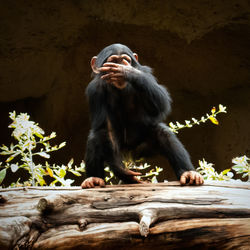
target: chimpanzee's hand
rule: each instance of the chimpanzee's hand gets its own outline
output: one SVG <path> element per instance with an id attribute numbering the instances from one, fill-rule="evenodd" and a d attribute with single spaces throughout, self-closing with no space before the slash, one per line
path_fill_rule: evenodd
<path id="1" fill-rule="evenodd" d="M 103 179 L 98 177 L 90 177 L 86 179 L 82 182 L 81 186 L 83 189 L 88 188 L 94 188 L 96 186 L 104 187 L 105 185 L 105 183 Z"/>
<path id="2" fill-rule="evenodd" d="M 132 67 L 130 63 L 127 60 L 123 59 L 122 62 L 122 64 L 112 63 L 114 62 L 108 62 L 104 63 L 102 67 L 100 68 L 99 69 L 100 72 L 104 72 L 105 74 L 101 76 L 101 79 L 104 79 L 106 82 L 111 84 L 120 89 L 124 88 L 127 84 L 126 80 L 128 75 L 133 72 L 137 70 L 136 69 Z"/>
<path id="3" fill-rule="evenodd" d="M 180 180 L 181 185 L 189 184 L 192 185 L 192 184 L 197 185 L 202 185 L 204 183 L 204 179 L 203 178 L 198 172 L 194 171 L 187 171 L 185 172 L 181 175 Z"/>
<path id="4" fill-rule="evenodd" d="M 131 183 L 145 183 L 137 178 L 136 177 L 136 176 L 140 176 L 141 174 L 140 172 L 136 172 L 128 169 L 125 169 L 126 181 L 126 182 Z"/>

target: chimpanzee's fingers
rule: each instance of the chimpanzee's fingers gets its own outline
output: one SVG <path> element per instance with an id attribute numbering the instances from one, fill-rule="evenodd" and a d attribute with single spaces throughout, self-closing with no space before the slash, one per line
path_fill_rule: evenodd
<path id="1" fill-rule="evenodd" d="M 110 56 L 107 60 L 107 62 L 113 62 L 111 61 L 115 60 L 119 59 L 118 55 L 114 55 Z"/>
<path id="2" fill-rule="evenodd" d="M 99 71 L 108 74 L 106 73 L 119 72 L 122 70 L 119 68 L 105 67 L 101 67 L 99 70 Z"/>
<path id="3" fill-rule="evenodd" d="M 105 183 L 103 179 L 99 178 L 97 179 L 96 177 L 95 181 L 95 185 L 96 184 L 99 186 L 104 187 L 105 185 Z"/>
<path id="4" fill-rule="evenodd" d="M 202 175 L 200 175 L 201 181 L 201 185 L 205 184 L 204 183 L 204 179 Z"/>
<path id="5" fill-rule="evenodd" d="M 81 186 L 83 189 L 87 187 L 86 186 L 85 182 L 83 182 L 82 181 Z"/>
<path id="6" fill-rule="evenodd" d="M 100 69 L 107 68 L 117 68 L 121 66 L 120 64 L 109 62 L 105 62 L 107 63 L 104 63 Z"/>
<path id="7" fill-rule="evenodd" d="M 196 185 L 202 185 L 204 182 L 204 180 L 201 174 L 197 173 L 196 174 Z"/>
<path id="8" fill-rule="evenodd" d="M 195 179 L 196 173 L 194 171 L 190 171 L 188 172 L 189 174 L 189 184 L 192 185 L 195 183 Z"/>
<path id="9" fill-rule="evenodd" d="M 110 78 L 111 78 L 111 76 L 115 73 L 111 72 L 106 74 L 101 76 L 101 79 L 106 80 Z"/>
<path id="10" fill-rule="evenodd" d="M 128 62 L 131 63 L 131 58 L 126 54 L 124 54 L 122 55 L 123 59 L 124 59 Z"/>
<path id="11" fill-rule="evenodd" d="M 87 183 L 87 188 L 94 188 L 94 184 L 90 179 Z"/>
<path id="12" fill-rule="evenodd" d="M 120 78 L 121 80 L 124 79 L 124 75 L 122 73 L 118 73 L 110 72 L 106 74 L 101 76 L 102 77 L 100 78 L 105 80 L 112 77 L 113 78 Z"/>
<path id="13" fill-rule="evenodd" d="M 82 182 L 81 186 L 83 189 L 88 188 L 89 188 L 88 182 L 87 178 L 84 182 Z"/>
<path id="14" fill-rule="evenodd" d="M 188 174 L 187 173 L 189 172 L 184 172 L 181 176 L 180 181 L 181 185 L 185 185 L 187 181 Z"/>
<path id="15" fill-rule="evenodd" d="M 130 63 L 124 58 L 122 61 L 123 64 L 127 66 L 130 66 Z"/>
<path id="16" fill-rule="evenodd" d="M 140 172 L 136 172 L 128 169 L 127 171 L 126 169 L 127 175 L 137 176 L 140 176 L 142 174 Z"/>
<path id="17" fill-rule="evenodd" d="M 187 171 L 183 173 L 180 179 L 181 186 L 182 185 L 184 185 L 188 183 L 188 181 L 190 185 L 196 184 L 197 185 L 202 185 L 204 183 L 204 179 L 203 178 L 198 172 L 194 171 Z"/>
<path id="18" fill-rule="evenodd" d="M 195 176 L 194 184 L 196 185 L 200 185 L 200 178 L 198 173 L 196 173 Z"/>
<path id="19" fill-rule="evenodd" d="M 98 177 L 90 177 L 85 180 L 84 181 L 81 185 L 82 188 L 94 188 L 96 186 L 101 186 L 101 187 L 105 186 L 105 183 L 103 179 Z"/>
<path id="20" fill-rule="evenodd" d="M 94 186 L 92 179 L 92 177 L 88 178 L 85 180 L 85 188 L 93 188 Z"/>

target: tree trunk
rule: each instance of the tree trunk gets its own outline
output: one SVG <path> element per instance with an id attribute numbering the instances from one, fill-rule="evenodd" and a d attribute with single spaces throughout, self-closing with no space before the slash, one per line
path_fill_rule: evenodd
<path id="1" fill-rule="evenodd" d="M 37 187 L 0 189 L 0 249 L 126 249 L 150 249 L 154 248 L 165 249 L 250 249 L 250 185 L 246 183 L 231 182 L 208 182 L 202 186 L 180 186 L 178 182 L 155 184 L 141 184 L 109 186 L 105 188 L 98 188 L 82 190 L 78 187 L 66 188 L 41 188 Z"/>

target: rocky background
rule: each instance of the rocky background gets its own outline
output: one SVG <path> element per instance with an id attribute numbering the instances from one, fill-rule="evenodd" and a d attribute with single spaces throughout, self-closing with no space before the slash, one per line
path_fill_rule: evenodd
<path id="1" fill-rule="evenodd" d="M 141 63 L 152 67 L 159 82 L 167 86 L 174 100 L 172 115 L 168 118 L 167 123 L 177 120 L 181 122 L 192 117 L 199 118 L 220 103 L 228 107 L 228 113 L 219 115 L 219 127 L 210 123 L 180 131 L 179 137 L 190 153 L 194 164 L 198 167 L 198 159 L 204 158 L 209 162 L 215 163 L 217 171 L 231 167 L 231 158 L 246 154 L 250 157 L 250 134 L 249 129 L 250 111 L 250 1 L 245 0 L 231 1 L 196 1 L 122 0 L 88 1 L 73 0 L 69 1 L 55 0 L 32 1 L 18 0 L 9 0 L 0 2 L 0 144 L 9 144 L 11 131 L 7 127 L 10 122 L 8 115 L 9 111 L 26 112 L 48 133 L 57 131 L 57 142 L 67 141 L 67 146 L 54 154 L 51 161 L 66 164 L 72 156 L 77 164 L 83 159 L 89 126 L 89 115 L 84 91 L 90 79 L 90 59 L 106 46 L 117 42 L 125 44 L 138 54 Z M 147 160 L 155 165 L 166 167 L 164 179 L 174 180 L 173 172 L 164 158 L 157 158 Z"/>

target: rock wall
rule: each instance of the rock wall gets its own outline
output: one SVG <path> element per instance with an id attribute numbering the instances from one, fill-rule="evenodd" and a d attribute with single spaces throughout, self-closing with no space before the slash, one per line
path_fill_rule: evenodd
<path id="1" fill-rule="evenodd" d="M 245 0 L 231 1 L 146 1 L 138 0 L 72 1 L 18 1 L 10 0 L 1 2 L 0 9 L 0 130 L 0 144 L 9 144 L 11 131 L 7 128 L 9 111 L 28 112 L 33 120 L 37 121 L 47 132 L 56 131 L 58 142 L 67 140 L 67 147 L 55 153 L 52 159 L 58 163 L 66 163 L 72 156 L 78 164 L 83 157 L 89 126 L 89 117 L 84 90 L 90 80 L 91 72 L 89 62 L 92 56 L 97 54 L 106 45 L 117 42 L 125 44 L 138 53 L 140 62 L 152 67 L 159 82 L 167 86 L 174 100 L 172 113 L 167 122 L 176 120 L 183 121 L 192 117 L 198 118 L 220 103 L 227 106 L 228 114 L 219 116 L 220 126 L 209 124 L 181 131 L 179 136 L 191 154 L 194 164 L 198 166 L 198 159 L 204 158 L 216 164 L 218 170 L 231 167 L 231 158 L 245 154 L 250 155 L 250 134 L 249 130 L 250 112 L 250 11 L 250 1 Z M 168 163 L 161 157 L 148 160 L 157 165 L 163 166 Z M 168 168 L 165 178 L 173 179 L 173 173 Z"/>

